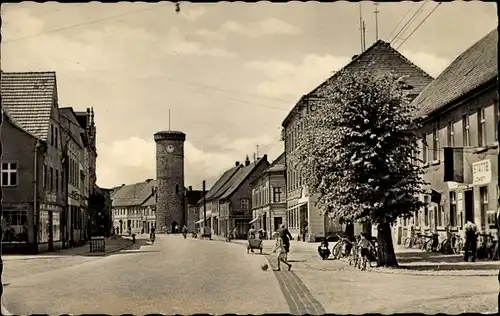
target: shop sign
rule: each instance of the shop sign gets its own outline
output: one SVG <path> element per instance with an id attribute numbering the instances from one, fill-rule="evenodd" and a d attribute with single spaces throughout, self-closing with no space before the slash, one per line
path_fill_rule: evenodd
<path id="1" fill-rule="evenodd" d="M 488 160 L 484 160 L 476 162 L 472 164 L 473 174 L 473 185 L 485 185 L 490 183 L 491 181 L 491 160 L 487 159 Z"/>

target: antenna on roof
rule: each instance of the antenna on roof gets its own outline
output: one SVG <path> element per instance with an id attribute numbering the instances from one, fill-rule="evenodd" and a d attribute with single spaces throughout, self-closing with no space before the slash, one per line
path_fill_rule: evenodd
<path id="1" fill-rule="evenodd" d="M 367 50 L 366 49 L 366 35 L 365 31 L 366 31 L 365 25 L 365 21 L 363 21 L 362 24 L 362 33 L 363 47 L 363 51 Z"/>
<path id="2" fill-rule="evenodd" d="M 361 53 L 365 52 L 364 51 L 363 31 L 363 27 L 362 12 L 362 4 L 363 3 L 359 2 L 359 21 L 360 25 L 359 28 L 360 32 L 361 48 Z"/>
<path id="3" fill-rule="evenodd" d="M 374 12 L 375 16 L 375 30 L 376 40 L 377 42 L 379 38 L 378 31 L 378 13 L 379 15 L 380 11 L 378 11 L 378 5 L 379 5 L 378 3 L 374 3 L 375 8 Z"/>

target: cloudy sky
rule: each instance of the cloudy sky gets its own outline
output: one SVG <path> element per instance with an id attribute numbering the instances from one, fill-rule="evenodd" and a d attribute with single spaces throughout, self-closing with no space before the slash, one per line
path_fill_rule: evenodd
<path id="1" fill-rule="evenodd" d="M 172 113 L 171 128 L 186 132 L 185 163 L 186 184 L 198 188 L 204 178 L 210 185 L 222 171 L 248 155 L 252 158 L 257 146 L 273 160 L 284 149 L 279 140 L 281 122 L 298 99 L 323 81 L 334 71 L 345 65 L 360 49 L 359 20 L 359 4 L 346 2 L 322 3 L 315 2 L 276 4 L 262 2 L 257 4 L 235 3 L 196 4 L 181 3 L 181 13 L 176 13 L 173 3 L 66 4 L 24 2 L 20 4 L 2 5 L 2 71 L 56 71 L 60 105 L 80 110 L 92 105 L 95 111 L 98 136 L 98 185 L 105 187 L 136 182 L 155 177 L 155 146 L 152 135 L 157 131 L 168 129 L 168 108 Z M 408 58 L 435 77 L 458 55 L 498 25 L 495 3 L 469 2 L 443 3 L 408 39 L 404 41 L 436 6 L 435 2 L 427 2 L 405 31 L 399 32 L 422 3 L 404 2 L 400 3 L 380 3 L 379 8 L 379 38 L 389 42 Z M 366 27 L 367 47 L 375 41 L 375 19 L 373 2 L 364 2 L 361 6 Z M 405 19 L 395 28 L 408 11 Z"/>

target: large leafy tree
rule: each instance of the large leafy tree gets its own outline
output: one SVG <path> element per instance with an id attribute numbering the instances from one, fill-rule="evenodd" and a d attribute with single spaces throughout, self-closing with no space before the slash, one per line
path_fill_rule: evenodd
<path id="1" fill-rule="evenodd" d="M 418 200 L 418 194 L 423 192 L 422 170 L 417 163 L 417 137 L 414 132 L 419 124 L 413 119 L 414 111 L 406 96 L 408 87 L 403 80 L 390 73 L 385 74 L 364 72 L 351 73 L 341 72 L 335 81 L 323 90 L 316 100 L 318 106 L 316 111 L 304 117 L 306 121 L 306 127 L 291 158 L 304 172 L 304 178 L 310 190 L 318 194 L 317 206 L 332 217 L 344 221 L 376 224 L 378 231 L 378 266 L 398 266 L 392 241 L 391 224 L 399 217 L 409 217 L 424 204 Z"/>

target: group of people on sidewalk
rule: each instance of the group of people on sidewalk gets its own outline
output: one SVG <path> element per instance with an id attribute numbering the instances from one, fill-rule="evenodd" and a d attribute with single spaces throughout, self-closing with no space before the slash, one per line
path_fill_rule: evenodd
<path id="1" fill-rule="evenodd" d="M 276 241 L 275 247 L 273 248 L 272 252 L 277 254 L 277 267 L 275 271 L 281 271 L 281 263 L 288 265 L 288 270 L 290 270 L 292 266 L 288 261 L 288 254 L 290 250 L 290 240 L 294 240 L 291 234 L 283 223 L 278 230 L 273 233 L 273 237 Z M 256 238 L 263 239 L 264 237 L 261 231 L 259 231 L 259 235 L 258 237 L 254 226 L 252 225 L 248 232 L 248 239 L 249 241 Z"/>

